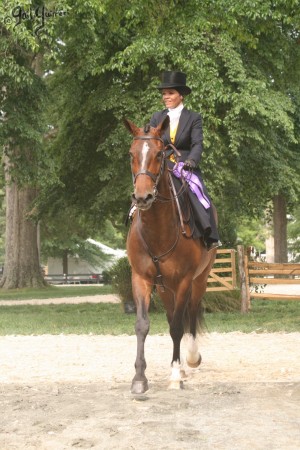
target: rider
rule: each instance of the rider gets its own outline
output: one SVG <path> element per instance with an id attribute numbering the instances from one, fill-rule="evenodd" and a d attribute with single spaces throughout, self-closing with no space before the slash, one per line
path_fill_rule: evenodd
<path id="1" fill-rule="evenodd" d="M 163 101 L 166 107 L 163 111 L 155 112 L 151 118 L 150 122 L 150 126 L 157 127 L 168 114 L 170 118 L 170 125 L 162 137 L 165 145 L 172 144 L 176 147 L 181 154 L 178 165 L 176 167 L 174 157 L 171 156 L 169 164 L 172 169 L 176 169 L 174 175 L 174 183 L 178 193 L 181 186 L 180 176 L 184 176 L 189 184 L 188 195 L 192 206 L 193 214 L 193 223 L 189 223 L 193 231 L 193 238 L 202 238 L 205 245 L 208 251 L 221 245 L 210 199 L 203 181 L 198 165 L 201 159 L 203 138 L 202 127 L 202 119 L 200 114 L 189 110 L 183 106 L 184 96 L 191 94 L 191 90 L 186 84 L 186 76 L 184 73 L 175 71 L 167 71 L 162 74 L 161 84 L 157 87 L 161 92 Z M 179 198 L 182 204 L 183 196 L 180 195 Z"/>

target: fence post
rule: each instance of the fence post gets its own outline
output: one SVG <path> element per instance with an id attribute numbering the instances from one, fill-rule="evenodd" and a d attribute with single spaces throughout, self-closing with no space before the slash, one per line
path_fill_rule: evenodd
<path id="1" fill-rule="evenodd" d="M 236 252 L 233 248 L 231 251 L 231 258 L 232 276 L 232 289 L 236 289 L 237 288 L 237 284 L 236 267 L 236 258 L 235 254 Z"/>
<path id="2" fill-rule="evenodd" d="M 241 300 L 241 313 L 247 313 L 249 308 L 248 289 L 247 282 L 248 282 L 246 274 L 247 270 L 247 268 L 245 268 L 245 255 L 244 248 L 242 245 L 238 245 L 237 247 L 238 259 L 238 263 L 240 280 Z"/>

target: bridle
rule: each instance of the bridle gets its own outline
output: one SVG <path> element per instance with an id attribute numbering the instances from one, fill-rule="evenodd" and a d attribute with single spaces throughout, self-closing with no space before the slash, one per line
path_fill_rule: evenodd
<path id="1" fill-rule="evenodd" d="M 150 177 L 154 183 L 154 190 L 157 191 L 157 186 L 160 178 L 162 174 L 164 168 L 164 164 L 166 155 L 165 150 L 160 151 L 160 153 L 164 155 L 161 164 L 159 172 L 155 174 L 147 170 L 141 170 L 135 174 L 131 174 L 133 175 L 133 184 L 135 184 L 136 180 L 139 175 L 146 175 Z M 132 139 L 135 140 L 149 140 L 154 139 L 159 141 L 163 143 L 164 145 L 162 138 L 154 136 L 149 135 L 145 135 L 141 136 L 137 136 Z"/>
<path id="2" fill-rule="evenodd" d="M 158 256 L 153 254 L 149 247 L 146 240 L 140 227 L 138 229 L 143 245 L 145 249 L 148 253 L 152 260 L 156 268 L 157 273 L 156 276 L 156 283 L 164 293 L 165 289 L 159 263 L 162 258 L 171 254 L 176 247 L 179 239 L 180 232 L 180 228 L 181 227 L 177 226 L 177 231 L 175 240 L 168 250 Z M 156 199 L 158 192 L 157 187 L 160 179 L 164 170 L 166 160 L 172 153 L 176 153 L 177 156 L 180 156 L 180 152 L 171 144 L 168 144 L 164 149 L 159 152 L 162 156 L 162 159 L 159 171 L 157 174 L 155 174 L 147 170 L 141 170 L 135 174 L 132 173 L 133 179 L 133 184 L 135 184 L 136 180 L 139 175 L 146 175 L 150 177 L 154 183 L 154 195 Z M 142 135 L 132 138 L 135 140 L 147 140 L 154 139 L 158 140 L 164 144 L 163 140 L 159 137 L 148 135 Z M 174 193 L 176 198 L 176 193 L 173 185 Z M 181 224 L 183 219 L 180 216 Z M 184 228 L 182 223 L 182 229 Z"/>
<path id="3" fill-rule="evenodd" d="M 153 189 L 155 200 L 158 195 L 158 184 L 164 170 L 165 166 L 165 161 L 170 155 L 175 154 L 178 159 L 181 155 L 180 151 L 172 144 L 170 143 L 165 146 L 163 150 L 159 151 L 157 155 L 162 154 L 163 156 L 159 172 L 155 174 L 147 170 L 142 170 L 136 173 L 137 174 L 132 173 L 133 185 L 135 185 L 137 177 L 140 175 L 145 175 L 149 176 L 152 180 L 154 184 Z M 173 185 L 173 196 L 169 198 L 162 197 L 161 201 L 167 201 L 167 202 L 171 201 L 175 198 L 177 202 L 179 197 L 185 192 L 186 189 L 183 185 L 183 189 L 177 194 L 171 179 L 169 184 Z M 153 139 L 158 140 L 164 144 L 164 142 L 162 138 L 151 135 L 143 135 L 139 136 L 135 136 L 132 140 L 149 140 Z M 170 179 L 171 177 L 170 173 L 169 175 Z"/>

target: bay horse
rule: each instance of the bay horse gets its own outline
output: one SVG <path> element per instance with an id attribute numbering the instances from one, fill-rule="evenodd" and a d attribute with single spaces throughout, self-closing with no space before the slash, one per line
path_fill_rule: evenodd
<path id="1" fill-rule="evenodd" d="M 209 274 L 215 259 L 216 249 L 208 251 L 200 239 L 187 238 L 181 231 L 178 210 L 176 206 L 176 195 L 172 194 L 167 159 L 175 149 L 165 147 L 161 137 L 169 124 L 169 117 L 167 116 L 158 127 L 147 130 L 138 127 L 128 119 L 124 120 L 125 125 L 133 136 L 130 152 L 134 190 L 132 198 L 137 209 L 133 217 L 127 239 L 127 253 L 132 272 L 132 289 L 136 307 L 136 321 L 137 351 L 135 365 L 136 373 L 132 381 L 131 390 L 132 394 L 142 394 L 148 390 L 148 381 L 145 375 L 146 363 L 144 352 L 144 346 L 150 325 L 148 314 L 151 292 L 155 284 L 165 308 L 173 345 L 172 370 L 169 388 L 179 389 L 182 385 L 180 366 L 180 344 L 185 331 L 189 334 L 187 357 L 187 364 L 192 367 L 199 367 L 201 360 L 196 339 L 201 301 L 206 289 Z"/>

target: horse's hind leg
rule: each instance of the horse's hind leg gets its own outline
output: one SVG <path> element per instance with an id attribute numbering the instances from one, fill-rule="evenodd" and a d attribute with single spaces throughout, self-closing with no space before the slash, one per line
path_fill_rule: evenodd
<path id="1" fill-rule="evenodd" d="M 150 324 L 148 314 L 151 290 L 151 285 L 149 285 L 137 275 L 133 273 L 132 278 L 132 288 L 137 310 L 136 324 L 135 327 L 137 339 L 137 352 L 135 364 L 136 374 L 132 381 L 131 392 L 135 394 L 142 394 L 148 390 L 148 381 L 145 375 L 146 363 L 144 353 L 144 345 L 149 329 Z"/>
<path id="2" fill-rule="evenodd" d="M 201 363 L 202 359 L 201 355 L 198 350 L 198 348 L 197 337 L 190 334 L 188 337 L 187 352 L 186 357 L 186 361 L 189 367 L 193 368 L 197 368 Z"/>
<path id="3" fill-rule="evenodd" d="M 194 368 L 198 367 L 201 363 L 202 358 L 198 350 L 197 336 L 197 332 L 200 327 L 201 323 L 201 318 L 202 314 L 201 307 L 201 300 L 206 290 L 207 281 L 206 280 L 206 274 L 204 273 L 197 278 L 193 281 L 192 294 L 187 310 L 188 327 L 187 328 L 188 335 L 187 350 L 186 359 L 188 366 Z"/>
<path id="4" fill-rule="evenodd" d="M 189 303 L 187 310 L 187 314 L 188 326 L 186 329 L 187 335 L 188 333 L 187 348 L 186 361 L 189 367 L 195 368 L 199 366 L 201 362 L 201 356 L 198 350 L 197 333 L 198 328 L 200 324 L 199 325 L 201 302 L 201 297 L 199 299 L 198 295 L 196 299 L 192 297 Z"/>
<path id="5" fill-rule="evenodd" d="M 184 290 L 181 294 L 178 290 L 176 297 L 175 307 L 172 319 L 170 323 L 170 334 L 172 338 L 173 342 L 173 350 L 172 367 L 172 371 L 169 385 L 169 389 L 179 389 L 182 387 L 181 370 L 180 347 L 181 342 L 184 332 L 184 325 L 183 320 L 187 303 L 191 294 L 191 290 Z"/>

